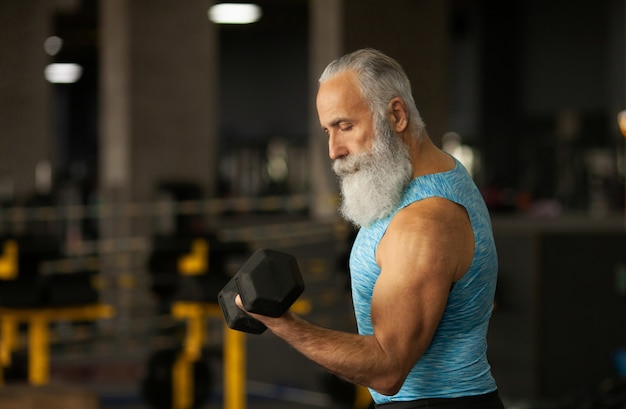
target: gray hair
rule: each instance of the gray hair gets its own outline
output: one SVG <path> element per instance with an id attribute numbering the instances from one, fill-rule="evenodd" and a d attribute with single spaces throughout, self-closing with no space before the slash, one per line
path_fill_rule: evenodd
<path id="1" fill-rule="evenodd" d="M 425 127 L 415 103 L 412 93 L 410 81 L 400 64 L 392 58 L 377 50 L 369 48 L 365 48 L 345 55 L 331 62 L 322 73 L 319 79 L 320 84 L 326 80 L 340 73 L 347 71 L 354 71 L 357 75 L 357 79 L 362 95 L 368 102 L 373 115 L 375 127 L 382 125 L 380 121 L 385 121 L 389 110 L 389 103 L 393 98 L 398 97 L 404 101 L 408 110 L 409 124 L 417 138 L 420 138 Z"/>

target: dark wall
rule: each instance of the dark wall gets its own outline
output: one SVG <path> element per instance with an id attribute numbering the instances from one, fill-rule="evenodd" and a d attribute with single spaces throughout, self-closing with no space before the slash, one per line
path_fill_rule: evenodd
<path id="1" fill-rule="evenodd" d="M 590 225 L 577 228 L 543 229 L 539 226 L 500 230 L 496 225 L 496 240 L 500 263 L 499 281 L 496 297 L 497 302 L 489 333 L 489 355 L 492 368 L 502 394 L 509 397 L 531 397 L 547 399 L 559 399 L 596 393 L 604 381 L 617 378 L 614 355 L 618 349 L 626 347 L 626 266 L 626 233 Z"/>
<path id="2" fill-rule="evenodd" d="M 229 147 L 235 141 L 253 144 L 263 144 L 268 138 L 277 136 L 306 143 L 308 131 L 308 109 L 310 97 L 308 87 L 308 10 L 306 1 L 297 1 L 277 4 L 259 1 L 264 10 L 264 14 L 260 22 L 247 26 L 225 26 L 220 29 L 220 71 L 219 75 L 220 101 L 219 107 L 221 120 L 220 131 L 222 144 Z"/>

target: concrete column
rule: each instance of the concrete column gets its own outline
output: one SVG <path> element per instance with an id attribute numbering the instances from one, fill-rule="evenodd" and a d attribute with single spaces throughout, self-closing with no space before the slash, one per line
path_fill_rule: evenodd
<path id="1" fill-rule="evenodd" d="M 111 0 L 100 3 L 100 80 L 99 84 L 100 104 L 100 131 L 99 168 L 100 185 L 104 195 L 111 196 L 112 192 L 116 192 L 116 200 L 125 201 L 129 200 L 129 193 L 131 186 L 130 163 L 131 159 L 130 144 L 131 137 L 130 108 L 130 101 L 131 93 L 129 88 L 131 63 L 130 58 L 128 0 Z"/>
<path id="2" fill-rule="evenodd" d="M 55 162 L 55 152 L 53 140 L 52 111 L 52 86 L 44 78 L 44 69 L 51 59 L 43 50 L 43 42 L 51 34 L 53 5 L 48 0 L 9 0 L 0 2 L 0 200 L 15 198 L 20 200 L 35 193 L 35 167 L 41 161 L 48 161 L 53 167 Z"/>
<path id="3" fill-rule="evenodd" d="M 343 21 L 343 0 L 309 0 L 310 50 L 310 79 L 311 83 L 310 120 L 310 136 L 309 143 L 311 170 L 310 174 L 312 199 L 311 203 L 313 216 L 320 219 L 326 219 L 334 217 L 337 213 L 337 183 L 330 164 L 326 135 L 322 132 L 319 122 L 315 102 L 318 86 L 318 78 L 327 64 L 338 57 L 343 53 L 343 33 L 341 28 Z"/>
<path id="4" fill-rule="evenodd" d="M 216 30 L 207 17 L 207 10 L 213 1 L 203 0 L 176 2 L 165 0 L 109 0 L 101 2 L 101 130 L 101 184 L 104 194 L 115 201 L 152 201 L 158 183 L 163 180 L 184 180 L 199 184 L 207 195 L 211 195 L 215 188 L 217 136 L 217 97 Z"/>

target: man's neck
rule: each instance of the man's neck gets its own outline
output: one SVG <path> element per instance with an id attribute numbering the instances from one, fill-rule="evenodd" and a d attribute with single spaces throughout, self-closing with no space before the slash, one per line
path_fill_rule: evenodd
<path id="1" fill-rule="evenodd" d="M 434 145 L 428 134 L 424 131 L 421 138 L 409 145 L 410 156 L 413 167 L 413 178 L 424 175 L 448 171 L 454 168 L 455 164 L 454 159 Z"/>

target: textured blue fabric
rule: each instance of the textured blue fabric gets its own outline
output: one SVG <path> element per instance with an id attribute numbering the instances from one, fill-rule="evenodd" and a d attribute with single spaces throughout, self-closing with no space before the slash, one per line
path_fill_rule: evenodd
<path id="1" fill-rule="evenodd" d="M 363 335 L 373 335 L 370 312 L 372 292 L 380 271 L 375 259 L 376 249 L 392 218 L 401 209 L 416 201 L 431 197 L 441 197 L 461 205 L 468 211 L 475 238 L 474 258 L 467 272 L 452 288 L 443 317 L 429 347 L 410 372 L 401 390 L 395 396 L 384 396 L 370 389 L 374 401 L 379 404 L 395 401 L 403 401 L 427 398 L 446 398 L 484 394 L 497 389 L 486 356 L 487 349 L 486 336 L 493 305 L 497 273 L 497 257 L 489 214 L 481 195 L 466 169 L 457 161 L 455 168 L 446 172 L 421 176 L 413 180 L 405 190 L 402 200 L 396 211 L 387 217 L 377 221 L 368 227 L 361 228 L 351 251 L 350 264 L 353 300 L 359 333 Z M 405 320 L 413 319 L 410 311 L 402 311 Z"/>

